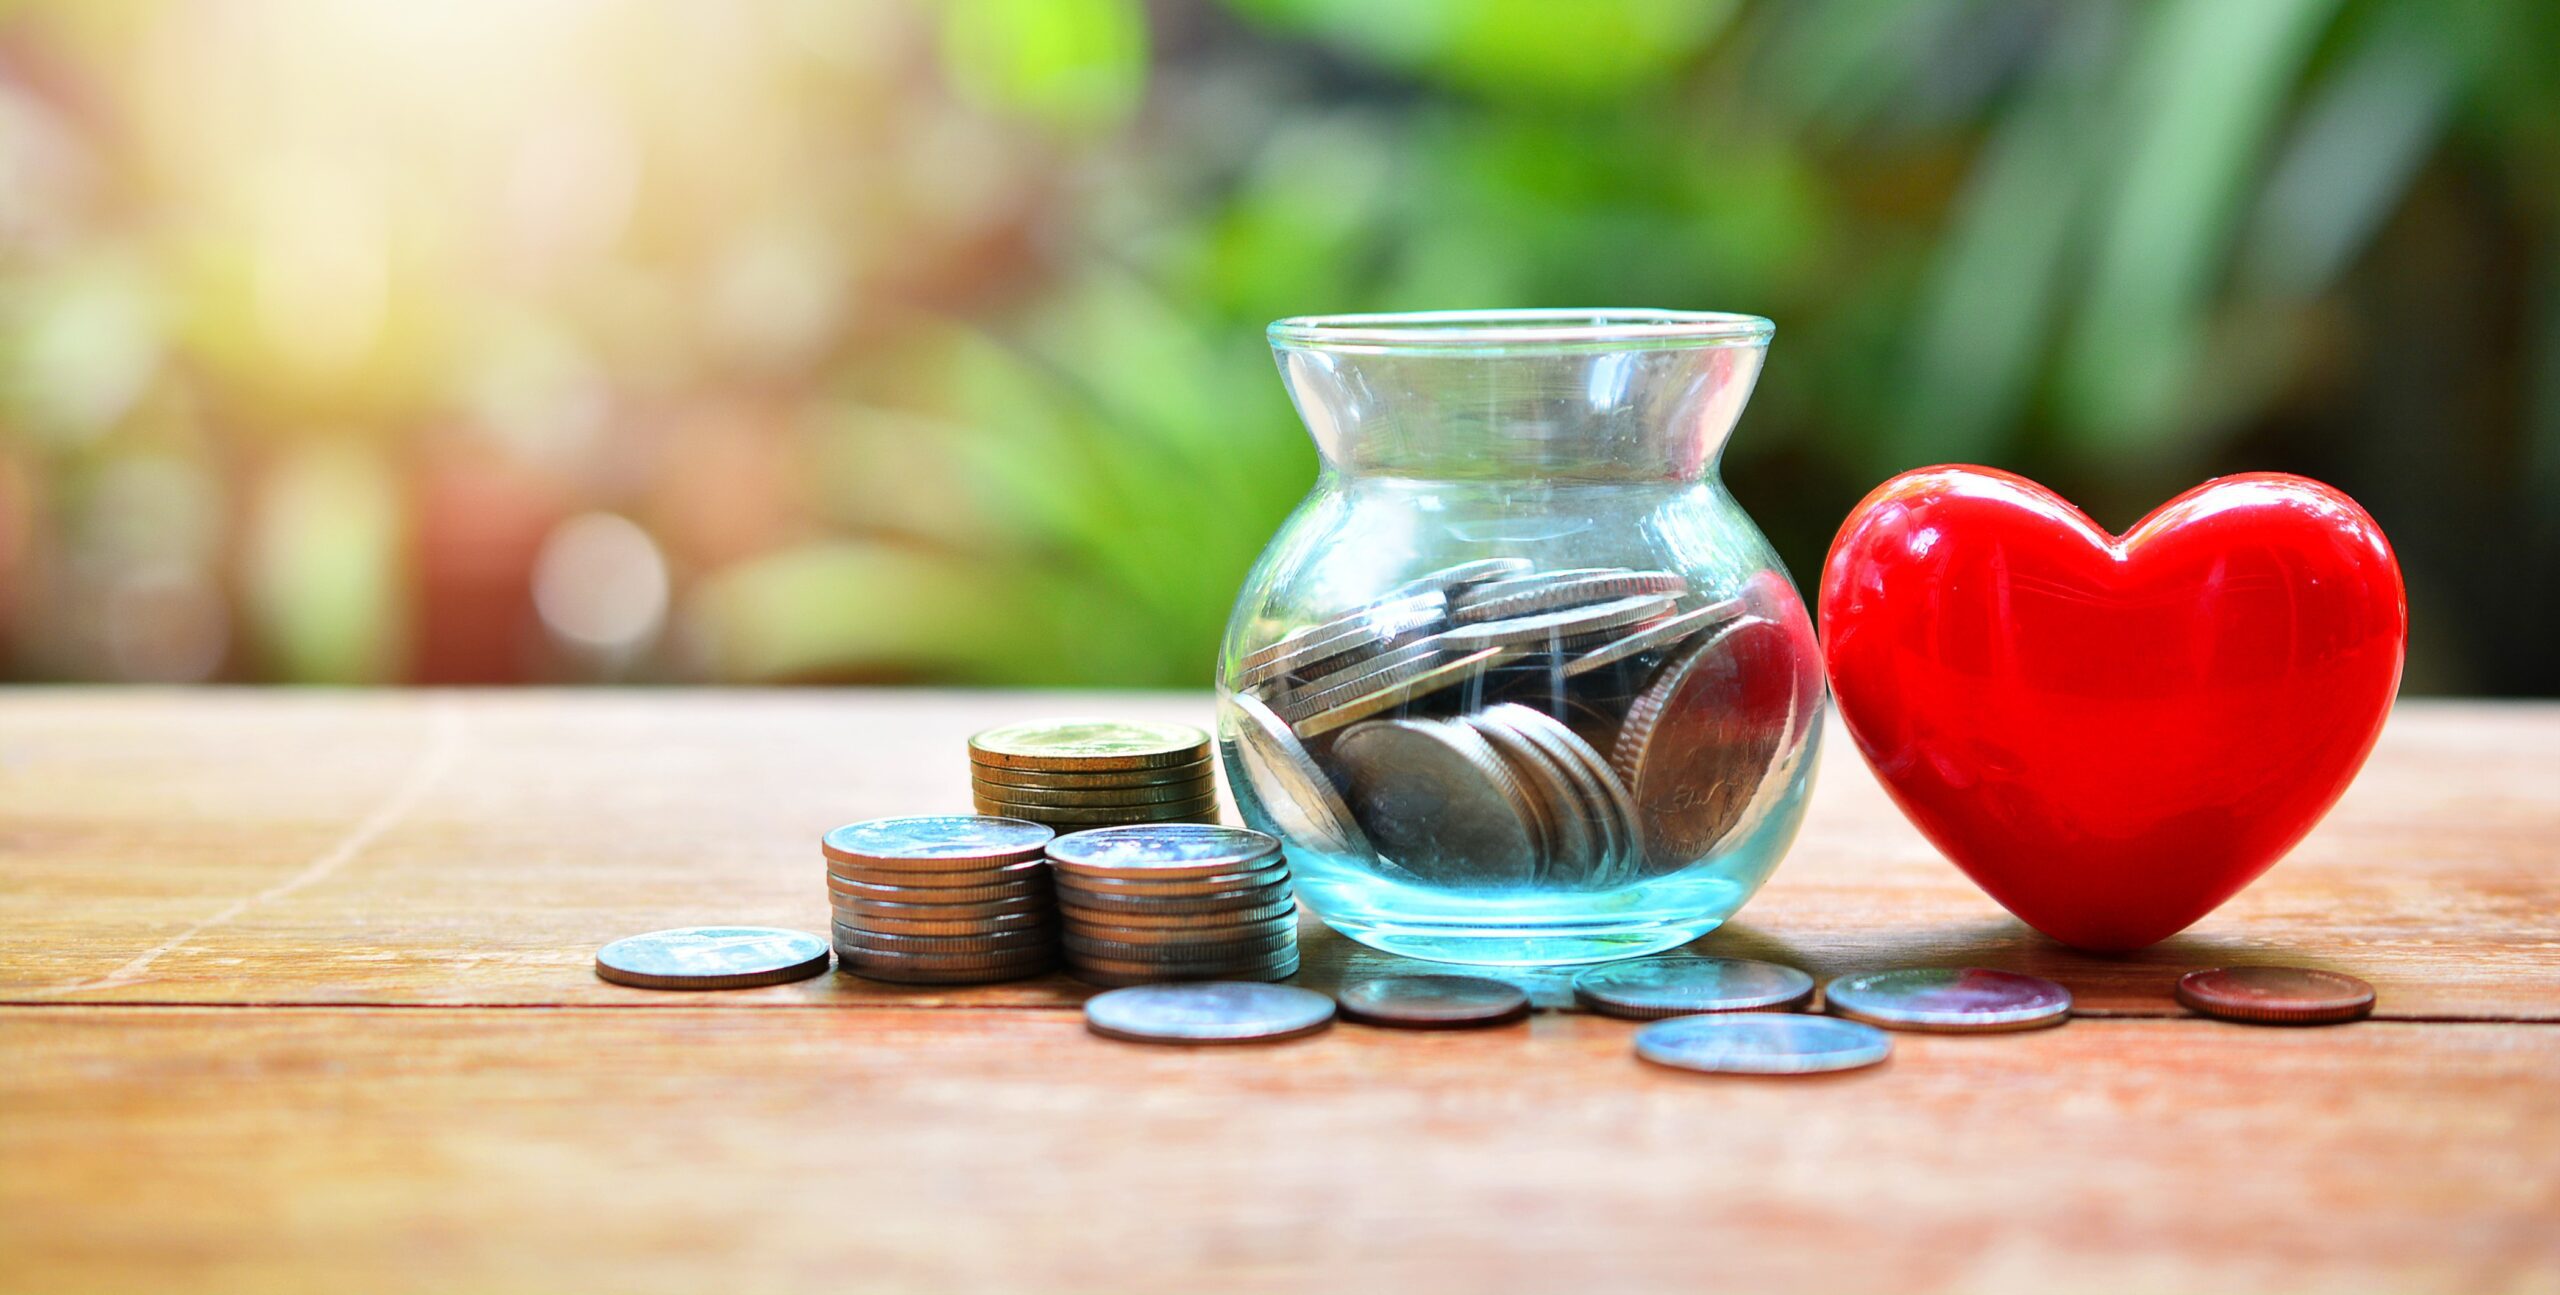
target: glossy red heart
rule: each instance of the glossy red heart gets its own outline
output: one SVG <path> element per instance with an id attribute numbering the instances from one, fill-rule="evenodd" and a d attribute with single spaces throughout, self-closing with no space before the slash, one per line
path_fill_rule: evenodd
<path id="1" fill-rule="evenodd" d="M 2118 539 L 2056 494 L 2014 474 L 1942 466 L 1906 474 L 1881 485 L 1849 515 L 1827 558 L 1818 607 L 1828 670 L 1842 719 L 1896 801 L 1928 838 L 2009 911 L 2058 941 L 2092 950 L 2138 949 L 2184 929 L 2254 880 L 2303 837 L 2345 790 L 2373 746 L 2398 688 L 2408 623 L 2401 573 L 2380 527 L 2346 494 L 2305 478 L 2260 473 L 2213 480 L 2166 504 Z"/>

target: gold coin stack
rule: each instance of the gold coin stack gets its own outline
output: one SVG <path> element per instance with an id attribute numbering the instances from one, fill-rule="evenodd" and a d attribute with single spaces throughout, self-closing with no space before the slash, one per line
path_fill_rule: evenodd
<path id="1" fill-rule="evenodd" d="M 1056 967 L 1058 918 L 1044 849 L 1056 834 L 1039 824 L 1004 818 L 951 815 L 877 819 L 838 827 L 823 838 L 835 949 L 843 969 L 869 979 L 912 984 L 978 984 L 1017 979 L 1046 972 Z"/>
<path id="2" fill-rule="evenodd" d="M 1214 823 L 1219 815 L 1208 734 L 1187 725 L 1096 720 L 1050 720 L 1008 725 L 978 733 L 970 742 L 972 792 L 978 812 L 1039 823 L 1064 834 L 1105 826 L 1145 823 Z"/>
<path id="3" fill-rule="evenodd" d="M 1297 919 L 1288 866 L 1277 839 L 1257 831 L 1207 824 L 1145 824 L 1100 829 L 1059 836 L 1047 851 L 1058 896 L 1063 949 L 1070 974 L 1091 984 L 1119 986 L 1178 980 L 1281 980 L 1298 970 Z"/>

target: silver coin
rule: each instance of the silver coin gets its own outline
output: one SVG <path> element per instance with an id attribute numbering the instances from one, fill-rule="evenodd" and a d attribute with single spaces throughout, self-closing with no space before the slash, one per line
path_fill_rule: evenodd
<path id="1" fill-rule="evenodd" d="M 1048 790 L 1128 791 L 1179 785 L 1214 785 L 1214 761 L 1205 758 L 1182 765 L 1164 768 L 1093 772 L 1059 771 L 1000 767 L 972 763 L 970 771 L 971 784 L 995 789 L 1014 788 Z"/>
<path id="2" fill-rule="evenodd" d="M 1213 983 L 1131 988 L 1093 996 L 1084 1004 L 1088 1029 L 1103 1036 L 1132 1041 L 1198 1044 L 1286 1039 L 1319 1031 L 1330 1024 L 1336 1007 L 1330 997 L 1304 989 L 1259 984 Z"/>
<path id="3" fill-rule="evenodd" d="M 1745 611 L 1741 599 L 1729 599 L 1640 626 L 1634 631 L 1572 659 L 1561 668 L 1565 677 L 1577 677 L 1651 651 L 1669 651 L 1701 632 L 1737 618 Z"/>
<path id="4" fill-rule="evenodd" d="M 1751 615 L 1730 622 L 1660 668 L 1629 707 L 1609 760 L 1641 812 L 1645 872 L 1665 876 L 1712 854 L 1751 831 L 1769 813 L 1776 791 L 1786 785 L 1785 753 L 1802 750 L 1801 735 L 1818 711 L 1819 697 L 1798 695 L 1799 651 L 1808 651 L 1785 626 Z"/>
<path id="5" fill-rule="evenodd" d="M 1046 974 L 1059 969 L 1056 957 L 1045 954 L 1036 958 L 958 967 L 930 967 L 894 960 L 857 961 L 848 957 L 840 957 L 839 970 L 861 978 L 888 983 L 915 985 L 969 985 L 998 983 Z"/>
<path id="6" fill-rule="evenodd" d="M 867 976 L 876 971 L 927 972 L 1000 972 L 1024 969 L 1046 970 L 1058 966 L 1058 952 L 1052 947 L 984 954 L 922 954 L 880 951 L 839 941 L 834 946 L 840 965 Z"/>
<path id="7" fill-rule="evenodd" d="M 1057 892 L 1058 905 L 1109 913 L 1181 915 L 1226 912 L 1292 900 L 1293 890 L 1285 869 L 1279 869 L 1275 879 L 1261 884 L 1241 885 L 1208 878 L 1217 888 L 1187 892 L 1169 889 L 1174 883 L 1110 887 L 1060 886 Z"/>
<path id="8" fill-rule="evenodd" d="M 848 878 L 830 872 L 827 885 L 831 899 L 840 902 L 875 902 L 943 906 L 991 904 L 1017 904 L 1042 902 L 1054 892 L 1045 867 L 1042 871 L 1011 880 L 987 884 L 920 887 Z"/>
<path id="9" fill-rule="evenodd" d="M 1276 955 L 1295 946 L 1297 931 L 1295 923 L 1251 932 L 1184 933 L 1156 931 L 1142 932 L 1140 940 L 1126 941 L 1104 937 L 1082 927 L 1068 926 L 1058 937 L 1062 947 L 1078 957 L 1150 964 L 1247 961 Z"/>
<path id="10" fill-rule="evenodd" d="M 1171 911 L 1100 907 L 1061 902 L 1058 911 L 1061 919 L 1091 927 L 1202 929 L 1225 925 L 1243 925 L 1296 917 L 1295 899 L 1285 895 L 1277 900 L 1209 908 Z"/>
<path id="11" fill-rule="evenodd" d="M 1290 722 L 1297 722 L 1371 694 L 1390 690 L 1427 675 L 1453 654 L 1434 636 L 1356 661 L 1341 669 L 1316 676 L 1290 689 L 1285 700 L 1276 706 L 1276 712 Z"/>
<path id="12" fill-rule="evenodd" d="M 1056 899 L 1046 888 L 1022 897 L 980 902 L 943 903 L 939 902 L 912 902 L 848 896 L 844 891 L 830 887 L 831 906 L 839 913 L 908 921 L 960 921 L 1045 916 L 1055 911 Z"/>
<path id="13" fill-rule="evenodd" d="M 1113 975 L 1176 977 L 1193 979 L 1230 978 L 1262 981 L 1295 972 L 1301 952 L 1294 944 L 1275 950 L 1210 959 L 1165 960 L 1152 958 L 1107 957 L 1066 949 L 1063 962 L 1077 972 L 1091 971 Z"/>
<path id="14" fill-rule="evenodd" d="M 1199 878 L 1129 880 L 1061 874 L 1071 878 L 1056 887 L 1060 900 L 1090 907 L 1107 907 L 1123 902 L 1134 904 L 1159 903 L 1174 905 L 1197 900 L 1231 901 L 1240 893 L 1253 893 L 1264 899 L 1275 899 L 1292 893 L 1289 868 L 1275 860 L 1273 866 L 1244 873 L 1220 874 Z"/>
<path id="15" fill-rule="evenodd" d="M 1205 982 L 1275 982 L 1288 979 L 1297 973 L 1298 963 L 1293 959 L 1267 970 L 1187 972 L 1145 971 L 1133 973 L 1110 972 L 1071 963 L 1064 964 L 1065 972 L 1077 981 L 1102 988 Z"/>
<path id="16" fill-rule="evenodd" d="M 2025 974 L 1979 968 L 1917 968 L 1840 976 L 1825 985 L 1825 1004 L 1832 1014 L 1888 1028 L 1932 1032 L 1980 1032 L 2034 1029 L 2062 1024 L 2070 1014 L 2073 999 L 2068 989 L 2053 981 Z"/>
<path id="17" fill-rule="evenodd" d="M 880 934 L 910 936 L 986 936 L 1025 931 L 1053 932 L 1062 920 L 1054 913 L 1036 910 L 1019 912 L 991 918 L 948 919 L 888 917 L 837 906 L 831 914 L 835 926 Z"/>
<path id="18" fill-rule="evenodd" d="M 1632 569 L 1623 567 L 1579 567 L 1523 572 L 1470 586 L 1461 594 L 1452 596 L 1452 613 L 1460 606 L 1490 598 L 1501 598 L 1563 582 L 1598 576 L 1624 573 Z"/>
<path id="19" fill-rule="evenodd" d="M 1523 790 L 1540 845 L 1534 869 L 1540 886 L 1578 885 L 1590 869 L 1599 844 L 1579 803 L 1579 793 L 1567 774 L 1537 745 L 1488 712 L 1459 718 L 1495 749 Z"/>
<path id="20" fill-rule="evenodd" d="M 607 981 L 633 987 L 675 990 L 712 990 L 756 987 L 807 979 L 827 969 L 827 945 L 817 937 L 800 931 L 760 927 L 704 926 L 662 930 L 619 939 L 598 950 L 594 974 Z"/>
<path id="21" fill-rule="evenodd" d="M 831 886 L 840 881 L 848 886 L 907 892 L 959 891 L 972 893 L 991 890 L 1019 892 L 1044 888 L 1051 873 L 1045 859 L 1034 859 L 1026 862 L 965 870 L 925 871 L 878 870 L 862 865 L 830 860 L 827 868 Z"/>
<path id="22" fill-rule="evenodd" d="M 1095 808 L 1116 809 L 1186 802 L 1214 801 L 1216 790 L 1214 780 L 1205 776 L 1192 781 L 1123 788 L 1038 788 L 989 783 L 983 780 L 973 780 L 972 790 L 977 799 L 1031 808 Z"/>
<path id="23" fill-rule="evenodd" d="M 1699 1072 L 1758 1075 L 1790 1075 L 1833 1072 L 1875 1065 L 1889 1058 L 1892 1041 L 1882 1031 L 1850 1021 L 1818 1016 L 1778 1013 L 1745 1013 L 1685 1016 L 1652 1022 L 1635 1032 L 1636 1055 L 1653 1064 Z"/>
<path id="24" fill-rule="evenodd" d="M 1795 1011 L 1810 1001 L 1816 984 L 1811 976 L 1795 968 L 1755 960 L 1697 956 L 1674 956 L 1632 960 L 1583 971 L 1572 984 L 1577 1002 L 1596 1013 L 1631 1019 L 1651 1019 L 1694 1014 L 1759 1011 Z"/>
<path id="25" fill-rule="evenodd" d="M 1687 581 L 1679 575 L 1665 571 L 1622 571 L 1590 574 L 1554 580 L 1532 588 L 1509 593 L 1473 594 L 1452 607 L 1452 620 L 1459 624 L 1480 623 L 1585 606 L 1640 595 L 1672 595 L 1687 591 Z"/>
<path id="26" fill-rule="evenodd" d="M 1149 825 L 1115 826 L 1063 835 L 1050 845 L 1048 856 L 1053 868 L 1073 876 L 1113 879 L 1186 879 L 1242 872 L 1277 856 L 1282 844 L 1275 838 L 1252 829 L 1196 824 Z"/>
<path id="27" fill-rule="evenodd" d="M 1484 977 L 1440 974 L 1383 976 L 1343 986 L 1338 996 L 1340 1013 L 1348 1019 L 1377 1026 L 1423 1029 L 1462 1028 L 1502 1024 L 1527 1018 L 1532 1005 L 1528 994 L 1516 985 Z"/>
<path id="28" fill-rule="evenodd" d="M 1636 808 L 1628 792 L 1598 752 L 1563 722 L 1532 708 L 1516 706 L 1502 714 L 1507 725 L 1542 747 L 1567 773 L 1577 787 L 1583 807 L 1601 840 L 1600 855 L 1587 884 L 1594 887 L 1621 885 L 1634 879 L 1640 859 Z"/>
<path id="29" fill-rule="evenodd" d="M 1333 853 L 1361 853 L 1367 846 L 1337 790 L 1279 715 L 1260 699 L 1249 694 L 1230 694 L 1228 701 L 1238 719 L 1230 725 L 1238 764 L 1242 767 L 1256 799 L 1284 833 L 1313 848 Z"/>
<path id="30" fill-rule="evenodd" d="M 1158 822 L 1196 823 L 1213 819 L 1220 810 L 1214 797 L 1187 802 L 1121 807 L 1095 807 L 1073 808 L 1019 805 L 992 800 L 984 796 L 973 796 L 973 804 L 986 811 L 1025 817 L 1066 834 L 1095 827 Z"/>
<path id="31" fill-rule="evenodd" d="M 879 931 L 838 921 L 831 925 L 836 944 L 875 953 L 944 956 L 1013 954 L 1052 946 L 1059 936 L 1055 927 L 1043 926 L 992 933 L 948 936 L 909 935 Z"/>
<path id="32" fill-rule="evenodd" d="M 1534 882 L 1541 843 L 1525 793 L 1495 750 L 1469 726 L 1435 721 L 1387 720 L 1360 724 L 1337 739 L 1333 754 L 1349 777 L 1349 799 L 1355 818 L 1383 856 L 1428 883 L 1453 888 L 1505 888 Z"/>
<path id="33" fill-rule="evenodd" d="M 1455 596 L 1459 591 L 1488 582 L 1519 575 L 1531 570 L 1534 564 L 1527 558 L 1504 557 L 1481 559 L 1458 563 L 1406 581 L 1382 597 L 1382 601 L 1431 593 Z"/>
<path id="34" fill-rule="evenodd" d="M 1041 825 L 1016 819 L 981 816 L 940 815 L 882 818 L 840 826 L 825 834 L 821 846 L 828 859 L 876 870 L 918 870 L 990 866 L 1036 859 L 1056 833 Z"/>
<path id="35" fill-rule="evenodd" d="M 1481 681 L 1488 670 L 1515 655 L 1516 649 L 1486 646 L 1406 676 L 1383 682 L 1340 700 L 1327 700 L 1321 708 L 1294 712 L 1293 729 L 1302 739 L 1312 739 L 1430 695 Z"/>
<path id="36" fill-rule="evenodd" d="M 1457 626 L 1442 633 L 1439 637 L 1455 649 L 1550 647 L 1578 642 L 1672 613 L 1676 607 L 1675 600 L 1663 595 L 1639 595 L 1570 609 Z"/>
<path id="37" fill-rule="evenodd" d="M 1376 648 L 1435 627 L 1445 619 L 1447 602 L 1442 594 L 1431 592 L 1369 604 L 1292 633 L 1275 643 L 1242 656 L 1228 683 L 1239 690 L 1305 671 L 1335 658 Z"/>

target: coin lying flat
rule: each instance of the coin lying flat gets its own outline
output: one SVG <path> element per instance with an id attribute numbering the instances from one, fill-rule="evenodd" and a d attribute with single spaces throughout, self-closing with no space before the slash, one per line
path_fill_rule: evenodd
<path id="1" fill-rule="evenodd" d="M 1891 1039 L 1881 1031 L 1856 1022 L 1818 1016 L 1778 1013 L 1685 1016 L 1656 1021 L 1637 1031 L 1634 1046 L 1638 1057 L 1658 1065 L 1707 1073 L 1759 1075 L 1792 1075 L 1834 1072 L 1879 1064 L 1891 1055 Z"/>
<path id="2" fill-rule="evenodd" d="M 1297 910 L 1294 898 L 1285 894 L 1277 900 L 1227 904 L 1190 912 L 1098 907 L 1079 903 L 1080 896 L 1062 896 L 1059 905 L 1061 915 L 1089 929 L 1105 928 L 1207 930 L 1295 919 Z"/>
<path id="3" fill-rule="evenodd" d="M 1360 831 L 1336 789 L 1281 717 L 1259 698 L 1247 693 L 1231 693 L 1227 699 L 1235 718 L 1229 725 L 1237 762 L 1243 769 L 1256 799 L 1282 832 L 1308 846 L 1331 853 L 1353 854 L 1366 849 Z"/>
<path id="4" fill-rule="evenodd" d="M 1576 1001 L 1592 1011 L 1629 1019 L 1651 1019 L 1707 1013 L 1796 1010 L 1812 999 L 1815 983 L 1811 976 L 1795 968 L 1754 960 L 1699 956 L 1677 956 L 1631 960 L 1596 968 L 1577 975 L 1573 985 Z"/>
<path id="5" fill-rule="evenodd" d="M 844 889 L 853 893 L 869 893 L 862 888 L 884 892 L 878 897 L 899 898 L 889 891 L 925 892 L 953 891 L 966 892 L 976 899 L 994 899 L 1044 888 L 1049 874 L 1045 859 L 1035 858 L 1028 861 L 966 871 L 885 869 L 830 860 L 828 868 L 831 889 Z M 919 897 L 916 902 L 950 899 L 961 903 L 956 897 L 936 895 L 930 900 Z"/>
<path id="6" fill-rule="evenodd" d="M 1642 626 L 1629 633 L 1574 658 L 1561 668 L 1566 677 L 1577 677 L 1649 652 L 1672 649 L 1699 633 L 1743 615 L 1744 604 L 1737 598 L 1682 612 Z"/>
<path id="7" fill-rule="evenodd" d="M 1342 734 L 1333 752 L 1351 779 L 1350 805 L 1359 824 L 1381 854 L 1433 885 L 1468 888 L 1517 886 L 1532 882 L 1542 846 L 1527 794 L 1489 743 L 1469 726 L 1420 719 L 1367 722 Z"/>
<path id="8" fill-rule="evenodd" d="M 966 921 L 1047 916 L 1056 904 L 1053 896 L 1045 890 L 1022 896 L 991 901 L 946 903 L 851 897 L 831 887 L 830 904 L 837 912 L 890 920 L 921 921 Z"/>
<path id="9" fill-rule="evenodd" d="M 1526 1019 L 1532 1006 L 1528 994 L 1516 985 L 1484 977 L 1438 974 L 1384 976 L 1344 986 L 1339 995 L 1339 1011 L 1348 1019 L 1371 1025 L 1416 1029 L 1463 1028 L 1501 1024 Z"/>
<path id="10" fill-rule="evenodd" d="M 1671 614 L 1677 604 L 1666 595 L 1640 595 L 1551 612 L 1455 626 L 1439 635 L 1453 650 L 1529 646 L 1575 642 Z"/>
<path id="11" fill-rule="evenodd" d="M 992 918 L 910 918 L 881 916 L 877 913 L 838 907 L 833 914 L 835 926 L 889 935 L 924 936 L 944 936 L 991 935 L 1019 931 L 1055 931 L 1058 921 L 1056 915 L 1040 911 L 1025 911 Z"/>
<path id="12" fill-rule="evenodd" d="M 597 951 L 595 974 L 608 982 L 634 987 L 671 990 L 712 990 L 756 987 L 806 979 L 824 973 L 828 964 L 828 944 L 812 934 L 778 928 L 706 926 L 663 930 L 619 939 Z"/>
<path id="13" fill-rule="evenodd" d="M 2372 986 L 2361 979 L 2341 973 L 2306 968 L 2251 966 L 2189 972 L 2178 981 L 2174 992 L 2180 1003 L 2204 1015 L 2242 1023 L 2301 1025 L 2338 1023 L 2362 1019 L 2371 1013 L 2377 1000 Z"/>
<path id="14" fill-rule="evenodd" d="M 1241 657 L 1228 683 L 1236 690 L 1256 686 L 1294 674 L 1319 673 L 1335 664 L 1434 628 L 1446 618 L 1446 598 L 1438 592 L 1426 592 L 1372 603 L 1296 632 Z"/>
<path id="15" fill-rule="evenodd" d="M 1502 557 L 1460 562 L 1411 579 L 1383 596 L 1382 601 L 1431 593 L 1437 593 L 1454 597 L 1459 591 L 1489 582 L 1527 573 L 1534 565 L 1528 558 Z"/>
<path id="16" fill-rule="evenodd" d="M 1038 858 L 1056 833 L 1037 823 L 999 817 L 945 815 L 884 818 L 844 825 L 829 831 L 822 841 L 822 851 L 829 860 L 870 869 L 927 871 L 971 868 L 1020 862 Z"/>
<path id="17" fill-rule="evenodd" d="M 1330 1024 L 1336 1007 L 1331 999 L 1309 990 L 1263 984 L 1212 982 L 1180 985 L 1144 986 L 1095 995 L 1084 1004 L 1088 1029 L 1103 1036 L 1130 1041 L 1193 1044 L 1263 1041 L 1293 1038 L 1318 1031 Z"/>
<path id="18" fill-rule="evenodd" d="M 1038 721 L 1002 726 L 981 732 L 970 739 L 970 759 L 979 764 L 1008 769 L 1084 772 L 1142 770 L 1192 764 L 1206 759 L 1209 742 L 1205 732 L 1184 724 L 1071 719 Z"/>
<path id="19" fill-rule="evenodd" d="M 2032 1029 L 2062 1024 L 2069 1017 L 2073 997 L 2063 985 L 2040 977 L 1983 968 L 1916 968 L 1835 977 L 1825 988 L 1826 1006 L 1832 1014 L 1888 1028 L 1932 1032 L 1976 1032 Z"/>
<path id="20" fill-rule="evenodd" d="M 1053 867 L 1063 872 L 1101 879 L 1192 879 L 1244 872 L 1278 855 L 1282 845 L 1275 837 L 1249 829 L 1200 824 L 1150 824 L 1109 827 L 1068 834 L 1051 843 L 1048 856 Z"/>
<path id="21" fill-rule="evenodd" d="M 1175 822 L 1215 817 L 1218 807 L 1214 796 L 1186 801 L 1115 807 L 1063 807 L 1026 805 L 975 795 L 972 800 L 981 811 L 1019 816 L 1068 833 L 1087 827 L 1144 822 Z"/>
<path id="22" fill-rule="evenodd" d="M 1070 882 L 1055 888 L 1059 904 L 1107 912 L 1159 913 L 1168 915 L 1225 912 L 1292 900 L 1293 890 L 1287 870 L 1283 865 L 1255 875 L 1259 880 L 1237 881 L 1224 877 L 1157 883 L 1109 883 L 1087 886 Z"/>

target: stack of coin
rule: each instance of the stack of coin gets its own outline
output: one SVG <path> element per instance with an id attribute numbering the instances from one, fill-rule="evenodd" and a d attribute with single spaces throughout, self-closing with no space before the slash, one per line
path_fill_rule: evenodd
<path id="1" fill-rule="evenodd" d="M 1068 971 L 1088 983 L 1117 986 L 1180 980 L 1280 980 L 1297 971 L 1296 912 L 1289 871 L 1278 840 L 1254 830 L 1197 824 L 1115 826 L 1060 836 L 1050 846 Z"/>
<path id="2" fill-rule="evenodd" d="M 870 979 L 913 984 L 974 984 L 1016 979 L 1053 970 L 1057 957 L 1057 910 L 1044 851 L 1056 835 L 1043 825 L 1007 818 L 969 816 L 923 816 L 877 819 L 836 828 L 823 838 L 835 949 L 842 969 Z"/>
<path id="3" fill-rule="evenodd" d="M 1063 834 L 1109 825 L 1166 822 L 1214 822 L 1219 814 L 1208 735 L 1190 725 L 1092 720 L 1052 720 L 1008 725 L 979 733 L 970 740 L 972 791 L 978 811 L 1043 824 Z"/>
<path id="4" fill-rule="evenodd" d="M 1608 566 L 1537 570 L 1523 558 L 1463 562 L 1402 585 L 1365 604 L 1243 654 L 1228 675 L 1223 728 L 1243 775 L 1238 790 L 1264 820 L 1304 847 L 1352 857 L 1374 851 L 1426 882 L 1456 888 L 1613 889 L 1677 871 L 1753 831 L 1794 773 L 1783 762 L 1801 750 L 1814 702 L 1798 695 L 1807 645 L 1775 619 L 1749 614 L 1745 598 L 1701 599 L 1678 573 Z"/>

